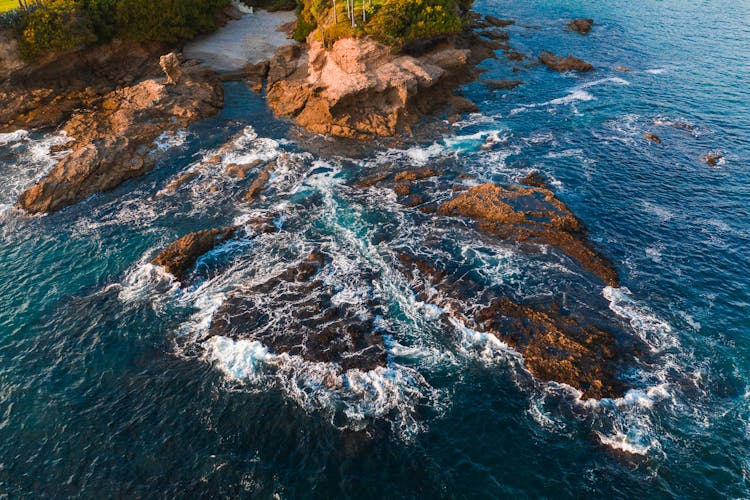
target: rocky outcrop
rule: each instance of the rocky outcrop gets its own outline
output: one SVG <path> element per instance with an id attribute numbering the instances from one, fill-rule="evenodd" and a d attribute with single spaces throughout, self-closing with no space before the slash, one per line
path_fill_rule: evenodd
<path id="1" fill-rule="evenodd" d="M 54 128 L 64 123 L 77 110 L 94 108 L 100 103 L 103 97 L 117 88 L 130 85 L 149 77 L 157 77 L 162 74 L 159 68 L 159 54 L 164 54 L 165 46 L 161 44 L 141 44 L 130 42 L 116 41 L 108 45 L 52 56 L 32 64 L 13 62 L 10 72 L 0 72 L 0 133 L 24 129 Z M 2 42 L 7 46 L 16 42 L 9 40 Z"/>
<path id="2" fill-rule="evenodd" d="M 453 88 L 470 73 L 471 50 L 442 45 L 418 57 L 392 54 L 390 49 L 371 40 L 342 39 L 337 41 L 329 51 L 320 43 L 314 41 L 306 52 L 298 45 L 282 48 L 271 61 L 268 76 L 268 103 L 278 116 L 291 118 L 311 132 L 353 138 L 363 138 L 375 136 L 392 136 L 410 126 L 424 114 L 451 101 Z"/>
<path id="3" fill-rule="evenodd" d="M 719 163 L 723 158 L 722 154 L 714 153 L 709 153 L 702 156 L 702 160 L 712 167 L 717 167 Z"/>
<path id="4" fill-rule="evenodd" d="M 214 315 L 206 339 L 218 335 L 235 339 L 258 340 L 274 354 L 286 354 L 299 356 L 308 361 L 334 363 L 343 371 L 354 369 L 365 371 L 386 366 L 387 356 L 382 333 L 375 328 L 375 314 L 369 311 L 377 310 L 378 304 L 371 302 L 365 314 L 359 306 L 333 300 L 338 289 L 317 276 L 330 259 L 325 255 L 316 251 L 300 262 L 265 282 L 238 290 L 231 295 Z"/>
<path id="5" fill-rule="evenodd" d="M 166 76 L 166 83 L 168 84 L 175 85 L 179 83 L 182 78 L 183 73 L 182 70 L 182 65 L 178 54 L 174 52 L 171 52 L 160 57 L 160 66 Z"/>
<path id="6" fill-rule="evenodd" d="M 660 137 L 654 134 L 649 132 L 644 132 L 644 137 L 652 141 L 652 142 L 659 143 L 659 144 L 662 142 Z"/>
<path id="7" fill-rule="evenodd" d="M 232 237 L 236 231 L 237 227 L 228 227 L 207 230 L 203 230 L 188 234 L 169 245 L 152 261 L 153 264 L 163 267 L 166 272 L 173 275 L 178 281 L 182 281 L 185 273 L 194 265 L 198 258 Z"/>
<path id="8" fill-rule="evenodd" d="M 550 69 L 558 72 L 573 71 L 585 72 L 594 71 L 595 69 L 592 65 L 580 59 L 570 55 L 566 57 L 559 57 L 548 51 L 543 51 L 539 58 L 540 62 L 547 66 Z"/>
<path id="9" fill-rule="evenodd" d="M 438 304 L 444 309 L 444 319 L 449 318 L 477 331 L 491 334 L 521 354 L 527 369 L 537 380 L 563 383 L 580 390 L 584 399 L 622 397 L 628 387 L 619 377 L 623 367 L 634 363 L 636 355 L 643 357 L 644 348 L 626 341 L 626 335 L 619 336 L 613 331 L 588 321 L 585 317 L 562 310 L 557 304 L 541 305 L 526 305 L 476 283 L 466 272 L 455 278 L 446 271 L 425 260 L 406 254 L 400 254 L 399 267 L 411 280 L 420 299 Z M 474 304 L 488 304 L 476 308 Z"/>
<path id="10" fill-rule="evenodd" d="M 479 230 L 506 240 L 547 244 L 558 248 L 575 260 L 582 268 L 603 280 L 607 285 L 619 287 L 619 278 L 617 272 L 611 262 L 593 248 L 587 237 L 587 232 L 581 221 L 549 189 L 542 187 L 528 187 L 512 186 L 507 188 L 492 184 L 482 184 L 466 191 L 439 206 L 439 214 L 446 216 L 461 216 L 477 221 Z"/>
<path id="11" fill-rule="evenodd" d="M 588 34 L 591 30 L 594 24 L 594 20 L 589 18 L 578 18 L 573 20 L 567 24 L 567 28 L 578 33 L 583 35 Z"/>
<path id="12" fill-rule="evenodd" d="M 195 122 L 216 114 L 224 103 L 221 83 L 211 74 L 191 66 L 184 69 L 184 74 L 177 85 L 168 85 L 156 80 L 149 80 L 111 92 L 103 98 L 96 108 L 76 113 L 63 127 L 68 136 L 77 141 L 72 152 L 63 158 L 44 179 L 24 192 L 16 205 L 30 213 L 52 212 L 82 200 L 94 194 L 113 189 L 128 179 L 142 175 L 155 166 L 154 140 L 163 133 L 175 132 Z"/>

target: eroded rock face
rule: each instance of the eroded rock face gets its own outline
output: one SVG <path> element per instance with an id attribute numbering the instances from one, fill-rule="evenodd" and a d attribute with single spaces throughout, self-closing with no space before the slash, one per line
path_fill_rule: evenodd
<path id="1" fill-rule="evenodd" d="M 107 45 L 65 54 L 57 54 L 33 64 L 22 63 L 13 57 L 7 73 L 0 70 L 0 133 L 24 129 L 54 128 L 65 122 L 76 110 L 95 108 L 105 95 L 122 86 L 127 86 L 148 77 L 159 77 L 162 73 L 159 67 L 159 55 L 164 53 L 165 46 L 161 44 L 140 44 L 132 42 L 116 41 Z M 12 38 L 1 43 L 13 45 Z"/>
<path id="2" fill-rule="evenodd" d="M 333 298 L 338 291 L 333 287 L 316 277 L 329 258 L 319 252 L 314 252 L 306 259 L 266 282 L 234 292 L 214 315 L 207 338 L 218 335 L 235 339 L 258 340 L 273 353 L 296 355 L 308 361 L 337 363 L 342 370 L 357 369 L 364 371 L 386 366 L 387 356 L 382 334 L 374 328 L 374 315 L 370 312 L 376 305 L 371 303 L 366 315 L 356 307 L 346 303 L 336 304 Z"/>
<path id="3" fill-rule="evenodd" d="M 596 70 L 592 65 L 580 59 L 570 55 L 566 57 L 559 57 L 548 51 L 543 51 L 539 58 L 540 62 L 547 66 L 550 69 L 559 72 L 571 71 L 588 72 Z"/>
<path id="4" fill-rule="evenodd" d="M 580 34 L 588 34 L 591 30 L 594 24 L 594 20 L 589 18 L 580 18 L 572 20 L 567 26 L 571 30 L 576 32 Z"/>
<path id="5" fill-rule="evenodd" d="M 277 115 L 291 118 L 311 132 L 353 138 L 363 138 L 375 136 L 392 136 L 411 125 L 424 113 L 451 100 L 453 87 L 469 72 L 471 51 L 442 46 L 419 57 L 391 54 L 389 49 L 371 40 L 341 39 L 328 51 L 319 42 L 313 42 L 306 53 L 300 53 L 295 60 L 295 49 L 283 48 L 271 62 L 268 77 L 268 102 Z"/>
<path id="6" fill-rule="evenodd" d="M 44 179 L 24 192 L 16 205 L 30 213 L 52 212 L 82 200 L 94 194 L 113 189 L 128 179 L 142 175 L 152 169 L 156 161 L 153 143 L 158 136 L 185 128 L 190 124 L 218 113 L 223 103 L 223 91 L 219 81 L 211 74 L 193 68 L 186 72 L 178 84 L 168 86 L 156 80 L 146 80 L 136 85 L 113 91 L 105 96 L 95 109 L 78 112 L 62 127 L 69 137 L 76 139 L 75 149 L 60 161 Z"/>
<path id="7" fill-rule="evenodd" d="M 25 65 L 20 56 L 18 48 L 18 44 L 12 33 L 6 31 L 0 30 L 0 82 L 1 82 L 8 78 L 12 72 L 21 68 Z"/>
<path id="8" fill-rule="evenodd" d="M 492 334 L 521 354 L 530 373 L 539 380 L 564 383 L 582 391 L 584 398 L 622 397 L 628 387 L 619 377 L 622 367 L 628 365 L 640 351 L 639 347 L 627 343 L 609 330 L 590 323 L 584 318 L 566 312 L 554 303 L 546 307 L 525 305 L 493 291 L 484 289 L 463 273 L 460 281 L 453 281 L 449 273 L 424 260 L 402 253 L 399 257 L 400 268 L 411 280 L 420 299 L 434 302 L 444 308 L 446 315 L 475 330 Z M 489 305 L 472 308 L 476 303 Z"/>
<path id="9" fill-rule="evenodd" d="M 174 276 L 178 281 L 182 281 L 184 274 L 194 265 L 198 258 L 232 237 L 238 228 L 234 227 L 218 228 L 198 231 L 184 236 L 171 244 L 160 253 L 151 263 L 163 267 L 165 271 Z"/>
<path id="10" fill-rule="evenodd" d="M 586 230 L 582 222 L 547 188 L 531 186 L 527 187 L 513 186 L 507 188 L 492 184 L 484 184 L 469 189 L 441 205 L 438 213 L 445 216 L 462 216 L 477 221 L 479 230 L 506 240 L 547 244 L 558 248 L 578 262 L 583 269 L 597 276 L 610 286 L 619 286 L 619 278 L 616 270 L 610 261 L 594 249 L 588 240 Z"/>
<path id="11" fill-rule="evenodd" d="M 160 57 L 160 66 L 167 78 L 167 84 L 177 85 L 182 78 L 182 71 L 181 62 L 177 53 L 171 52 Z"/>

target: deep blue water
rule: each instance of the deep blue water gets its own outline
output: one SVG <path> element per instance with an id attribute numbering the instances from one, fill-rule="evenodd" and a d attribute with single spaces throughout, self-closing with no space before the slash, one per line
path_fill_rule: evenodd
<path id="1" fill-rule="evenodd" d="M 502 54 L 483 64 L 485 79 L 518 78 L 525 84 L 509 93 L 473 83 L 462 90 L 482 111 L 454 124 L 445 124 L 433 140 L 399 149 L 375 148 L 360 158 L 347 158 L 294 142 L 289 126 L 273 119 L 261 100 L 239 84 L 228 84 L 224 114 L 171 140 L 155 172 L 53 215 L 31 219 L 9 208 L 21 191 L 54 164 L 46 150 L 55 137 L 26 134 L 0 137 L 0 347 L 0 492 L 18 496 L 302 496 L 415 497 L 570 496 L 747 497 L 750 491 L 750 1 L 488 1 L 476 4 L 477 11 L 519 21 L 509 30 L 513 47 L 531 56 L 543 49 L 582 57 L 598 68 L 594 74 L 559 74 L 523 62 L 516 73 Z M 399 248 L 442 259 L 486 285 L 530 301 L 563 297 L 576 307 L 608 315 L 649 346 L 653 360 L 627 374 L 634 387 L 623 399 L 581 402 L 569 388 L 533 381 L 514 354 L 490 339 L 464 332 L 442 332 L 431 305 L 421 303 L 392 263 Z M 388 369 L 347 380 L 342 390 L 330 390 L 319 384 L 328 367 L 275 357 L 255 343 L 198 342 L 220 300 L 237 287 L 283 268 L 318 247 L 335 257 L 324 273 L 343 303 L 362 308 L 372 296 L 387 306 L 375 321 L 390 332 Z M 617 265 L 624 289 L 610 290 L 555 251 L 531 252 L 399 205 L 388 191 L 355 189 L 349 181 L 391 166 L 429 165 L 472 175 L 476 182 L 513 183 L 535 169 L 550 179 L 557 193 L 586 224 L 592 238 Z M 281 230 L 275 234 L 242 238 L 212 252 L 199 262 L 191 285 L 183 290 L 147 262 L 165 245 L 190 231 L 237 223 L 259 214 L 273 214 Z M 236 202 L 251 180 L 227 179 L 220 164 L 170 195 L 160 192 L 169 182 L 226 143 L 232 160 L 268 159 L 277 165 L 269 190 L 255 206 Z M 594 31 L 586 37 L 561 30 L 569 18 L 582 16 L 596 19 Z M 725 158 L 714 169 L 699 159 L 710 151 Z M 644 131 L 661 136 L 661 145 L 645 139 Z M 282 307 L 270 296 L 269 311 Z"/>

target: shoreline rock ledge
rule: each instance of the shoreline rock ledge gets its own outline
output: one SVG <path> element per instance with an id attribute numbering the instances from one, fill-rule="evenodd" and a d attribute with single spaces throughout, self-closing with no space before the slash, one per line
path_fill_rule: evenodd
<path id="1" fill-rule="evenodd" d="M 419 118 L 441 106 L 452 105 L 458 112 L 476 109 L 469 101 L 453 95 L 453 90 L 471 76 L 473 60 L 472 50 L 457 48 L 452 42 L 444 42 L 419 56 L 392 53 L 389 48 L 372 40 L 347 38 L 339 40 L 328 50 L 319 42 L 313 41 L 305 51 L 303 45 L 292 45 L 281 48 L 270 62 L 268 74 L 267 97 L 268 103 L 278 117 L 291 118 L 310 132 L 357 139 L 394 135 L 411 127 Z"/>
<path id="2" fill-rule="evenodd" d="M 148 79 L 134 85 L 115 90 L 105 95 L 95 108 L 76 112 L 61 129 L 71 138 L 72 151 L 60 160 L 47 176 L 20 196 L 16 206 L 31 214 L 57 211 L 95 194 L 115 188 L 127 180 L 147 173 L 154 167 L 156 160 L 154 141 L 164 133 L 173 133 L 201 120 L 217 114 L 223 105 L 223 88 L 214 74 L 189 64 L 180 65 L 177 55 L 173 54 L 162 61 L 168 70 L 168 79 Z"/>

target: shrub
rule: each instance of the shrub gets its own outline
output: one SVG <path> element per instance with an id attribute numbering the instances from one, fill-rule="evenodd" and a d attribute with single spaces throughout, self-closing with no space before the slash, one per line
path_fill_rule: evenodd
<path id="1" fill-rule="evenodd" d="M 402 48 L 411 42 L 416 40 L 460 33 L 465 25 L 462 16 L 462 7 L 454 0 L 386 0 L 374 13 L 373 17 L 366 27 L 366 32 L 381 42 L 398 48 Z"/>
<path id="2" fill-rule="evenodd" d="M 81 8 L 81 4 L 74 0 L 53 0 L 44 8 L 40 8 L 26 14 L 23 21 L 23 29 L 20 41 L 20 48 L 22 56 L 28 59 L 35 59 L 45 54 L 70 49 L 92 43 L 96 41 L 96 36 L 93 31 L 90 21 Z"/>
<path id="3" fill-rule="evenodd" d="M 207 32 L 216 28 L 215 11 L 219 8 L 229 4 L 231 0 L 120 0 L 117 4 L 116 18 L 117 32 L 123 36 L 140 41 L 152 41 L 175 42 L 190 39 L 203 32 Z"/>

